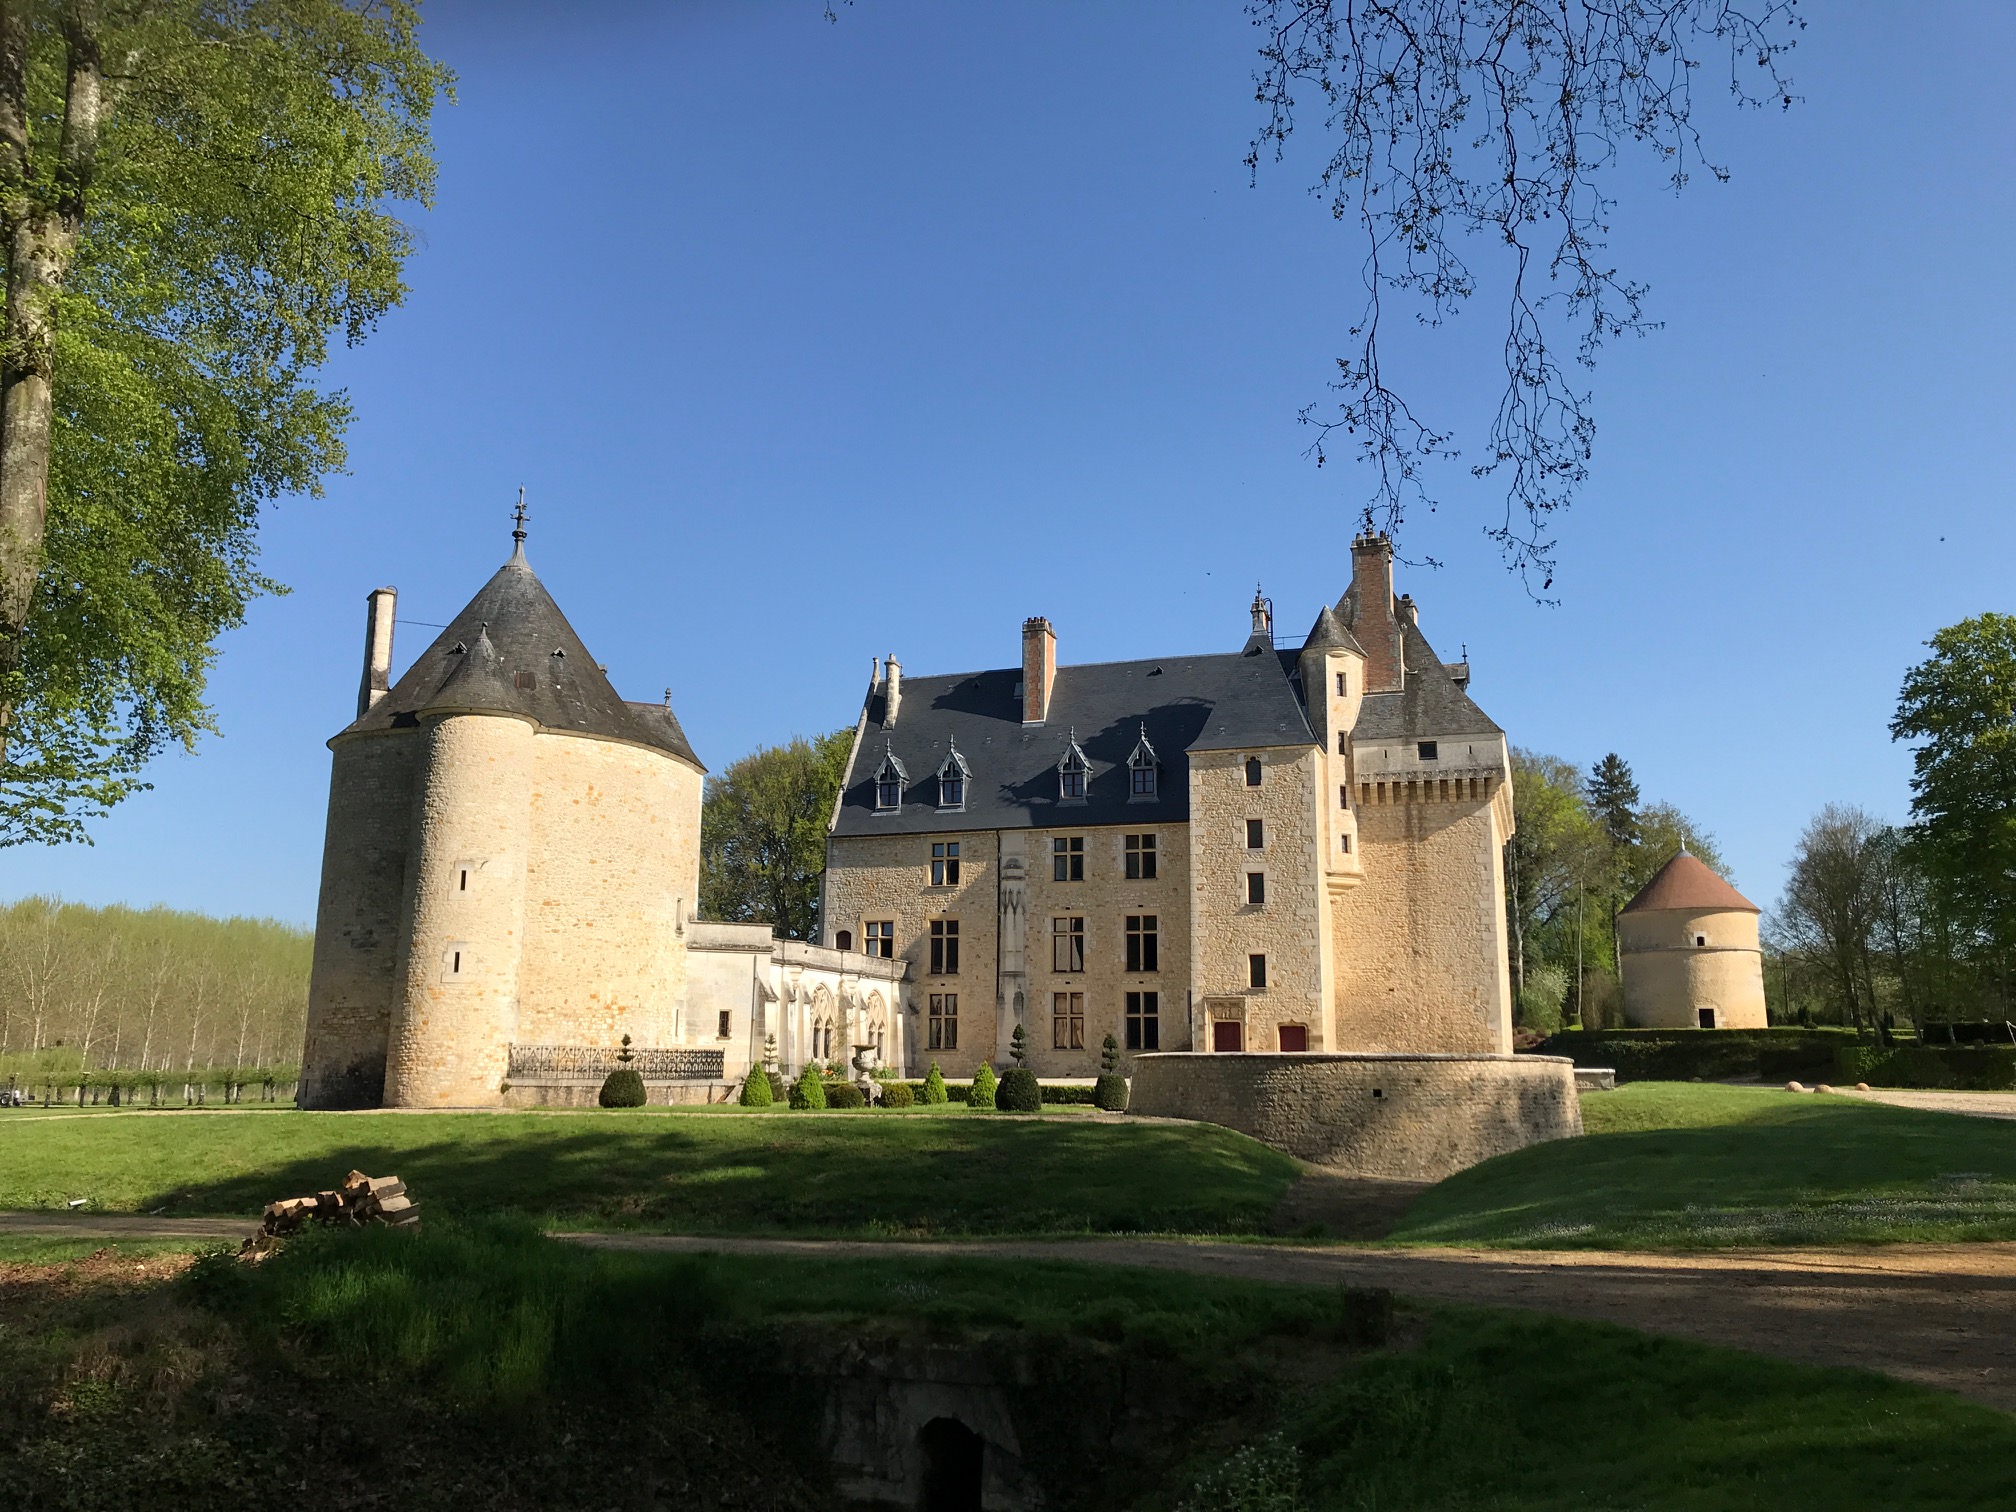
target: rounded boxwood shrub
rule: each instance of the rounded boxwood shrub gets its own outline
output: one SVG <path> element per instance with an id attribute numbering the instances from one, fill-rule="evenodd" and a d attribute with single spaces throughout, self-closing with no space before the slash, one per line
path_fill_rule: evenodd
<path id="1" fill-rule="evenodd" d="M 1092 1094 L 1094 1106 L 1109 1111 L 1125 1111 L 1128 1099 L 1128 1087 L 1126 1079 L 1117 1073 L 1109 1071 L 1101 1074 L 1097 1077 Z"/>
<path id="2" fill-rule="evenodd" d="M 807 1066 L 791 1090 L 789 1096 L 789 1106 L 794 1109 L 824 1109 L 829 1105 L 822 1075 L 816 1066 Z"/>
<path id="3" fill-rule="evenodd" d="M 921 1100 L 925 1105 L 945 1105 L 948 1100 L 943 1075 L 935 1060 L 931 1065 L 923 1084 Z"/>
<path id="4" fill-rule="evenodd" d="M 897 1109 L 906 1109 L 913 1106 L 915 1099 L 911 1088 L 907 1082 L 892 1081 L 883 1084 L 880 1090 L 880 1105 L 886 1108 Z"/>
<path id="5" fill-rule="evenodd" d="M 860 1088 L 854 1082 L 836 1081 L 825 1088 L 826 1106 L 833 1109 L 859 1109 L 866 1106 L 866 1100 Z"/>
<path id="6" fill-rule="evenodd" d="M 1011 1069 L 1001 1078 L 995 1100 L 998 1110 L 1014 1112 L 1041 1112 L 1041 1090 L 1034 1072 L 1027 1067 L 1018 1066 Z"/>
<path id="7" fill-rule="evenodd" d="M 738 1101 L 743 1107 L 768 1107 L 773 1105 L 774 1095 L 767 1074 L 761 1066 L 752 1067 L 742 1087 Z"/>
<path id="8" fill-rule="evenodd" d="M 993 1110 L 996 1105 L 997 1081 L 990 1064 L 982 1063 L 974 1076 L 967 1098 L 969 1108 Z"/>
<path id="9" fill-rule="evenodd" d="M 633 1108 L 646 1106 L 646 1091 L 640 1072 L 628 1067 L 620 1067 L 608 1074 L 600 1090 L 598 1101 L 602 1108 Z"/>

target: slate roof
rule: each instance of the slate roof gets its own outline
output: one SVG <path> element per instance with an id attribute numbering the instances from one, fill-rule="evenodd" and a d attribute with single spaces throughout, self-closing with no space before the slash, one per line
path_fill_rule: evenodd
<path id="1" fill-rule="evenodd" d="M 616 740 L 663 751 L 704 770 L 669 706 L 628 703 L 620 697 L 527 562 L 521 549 L 502 567 L 404 673 L 386 696 L 338 735 L 417 726 L 421 714 L 430 710 L 471 709 L 523 715 L 546 729 Z"/>
<path id="2" fill-rule="evenodd" d="M 883 731 L 884 699 L 880 690 L 870 694 L 865 732 L 832 833 L 841 836 L 1184 821 L 1189 816 L 1186 753 L 1313 744 L 1315 737 L 1277 655 L 1259 651 L 1058 667 L 1046 724 L 1025 729 L 1020 721 L 1019 667 L 928 678 L 905 676 L 896 728 Z M 936 774 L 953 739 L 971 770 L 963 812 L 940 814 L 936 808 Z M 900 813 L 876 814 L 871 781 L 887 750 L 912 774 Z M 1132 802 L 1127 762 L 1144 730 L 1161 761 L 1156 797 Z M 1061 800 L 1056 769 L 1073 735 L 1092 765 L 1084 801 Z"/>
<path id="3" fill-rule="evenodd" d="M 1720 910 L 1762 912 L 1696 856 L 1683 850 L 1663 866 L 1621 911 L 1626 913 L 1659 910 Z"/>
<path id="4" fill-rule="evenodd" d="M 1402 691 L 1365 695 L 1353 734 L 1354 739 L 1375 742 L 1504 734 L 1453 678 L 1417 626 L 1401 620 L 1404 674 Z"/>

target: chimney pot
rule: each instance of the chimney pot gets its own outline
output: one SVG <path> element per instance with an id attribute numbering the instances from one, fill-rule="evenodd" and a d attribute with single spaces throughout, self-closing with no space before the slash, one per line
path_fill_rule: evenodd
<path id="1" fill-rule="evenodd" d="M 1038 616 L 1026 619 L 1023 626 L 1023 678 L 1022 682 L 1023 724 L 1042 724 L 1047 718 L 1056 670 L 1056 637 L 1048 618 Z"/>
<path id="2" fill-rule="evenodd" d="M 894 726 L 897 721 L 901 696 L 901 668 L 895 654 L 891 653 L 886 660 L 885 685 L 885 715 L 882 726 L 886 729 Z"/>
<path id="3" fill-rule="evenodd" d="M 374 590 L 367 596 L 367 628 L 363 670 L 356 713 L 361 717 L 389 692 L 393 634 L 396 605 L 396 588 L 388 586 Z"/>

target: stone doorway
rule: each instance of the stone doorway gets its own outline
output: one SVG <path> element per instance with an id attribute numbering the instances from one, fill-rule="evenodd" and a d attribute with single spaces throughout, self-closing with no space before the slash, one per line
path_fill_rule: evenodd
<path id="1" fill-rule="evenodd" d="M 984 1442 L 978 1434 L 955 1418 L 937 1417 L 928 1422 L 920 1432 L 922 1512 L 981 1512 Z"/>
<path id="2" fill-rule="evenodd" d="M 1215 1020 L 1212 1024 L 1212 1051 L 1217 1052 L 1239 1052 L 1243 1050 L 1243 1024 L 1237 1021 Z"/>
<path id="3" fill-rule="evenodd" d="M 1278 1031 L 1279 1039 L 1279 1049 L 1283 1052 L 1306 1052 L 1308 1048 L 1308 1031 L 1306 1026 L 1298 1025 L 1281 1025 Z"/>

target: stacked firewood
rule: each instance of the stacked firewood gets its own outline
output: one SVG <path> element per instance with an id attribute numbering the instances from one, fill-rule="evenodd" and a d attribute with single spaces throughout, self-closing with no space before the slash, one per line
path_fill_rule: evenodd
<path id="1" fill-rule="evenodd" d="M 310 1222 L 336 1226 L 358 1227 L 374 1223 L 397 1227 L 417 1226 L 420 1217 L 417 1205 L 398 1176 L 372 1177 L 354 1169 L 337 1188 L 299 1197 L 281 1199 L 266 1205 L 260 1231 L 244 1245 L 249 1252 L 264 1253 L 275 1247 L 275 1242 L 297 1231 Z"/>

